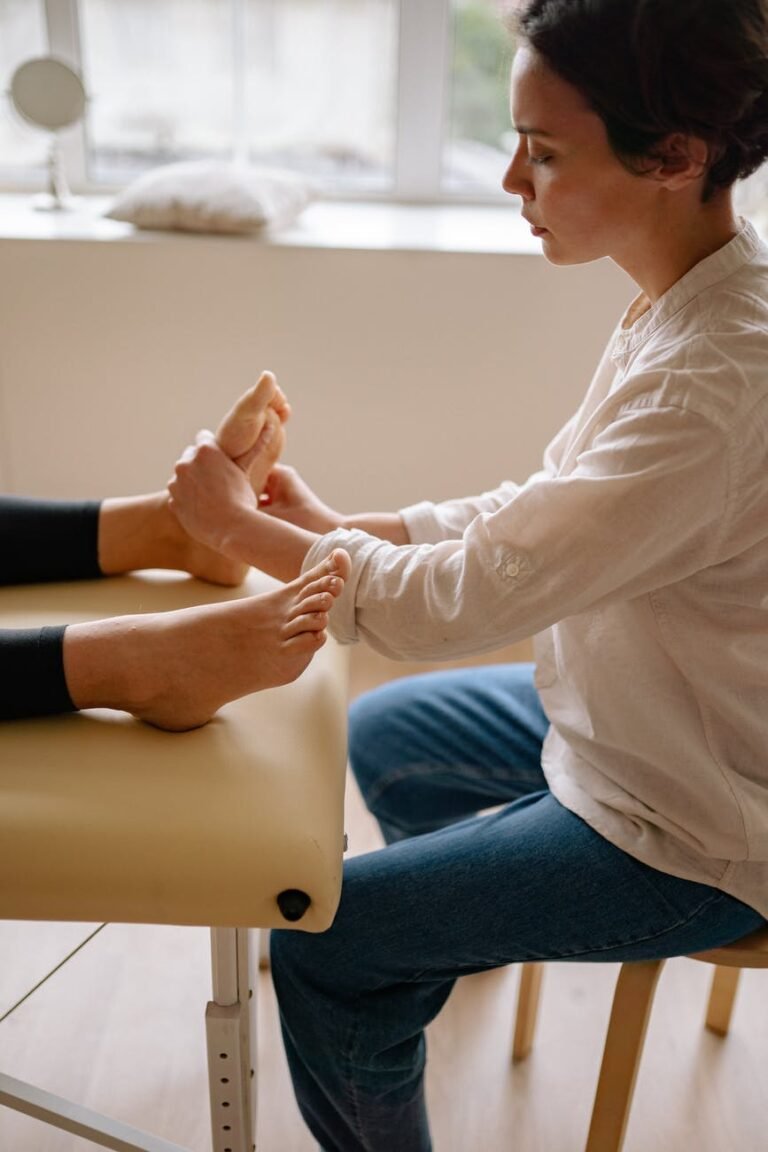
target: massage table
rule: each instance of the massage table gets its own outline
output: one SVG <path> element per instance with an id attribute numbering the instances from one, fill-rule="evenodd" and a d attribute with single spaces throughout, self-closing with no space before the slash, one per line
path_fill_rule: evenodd
<path id="1" fill-rule="evenodd" d="M 339 900 L 344 849 L 344 792 L 346 765 L 347 651 L 329 639 L 302 676 L 290 685 L 262 691 L 228 704 L 204 727 L 180 734 L 157 730 L 122 712 L 98 709 L 63 716 L 0 723 L 0 918 L 15 920 L 206 926 L 211 930 L 212 997 L 205 1010 L 213 1152 L 251 1152 L 256 1143 L 255 978 L 258 956 L 257 929 L 279 928 L 321 932 L 330 926 Z M 97 619 L 118 614 L 166 610 L 264 592 L 276 583 L 254 570 L 238 589 L 209 585 L 179 573 L 150 571 L 97 581 L 0 588 L 0 627 L 23 627 Z M 118 1152 L 182 1152 L 179 1146 L 15 1079 L 1 1070 L 0 1103 Z"/>

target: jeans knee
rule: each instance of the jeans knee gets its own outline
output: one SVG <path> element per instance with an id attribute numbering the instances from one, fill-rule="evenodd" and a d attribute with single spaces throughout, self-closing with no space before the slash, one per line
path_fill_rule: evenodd
<path id="1" fill-rule="evenodd" d="M 270 933 L 270 966 L 274 984 L 285 981 L 295 988 L 305 982 L 305 973 L 310 973 L 316 966 L 316 956 L 311 956 L 312 944 L 316 942 L 313 934 L 292 930 L 273 929 Z"/>
<path id="2" fill-rule="evenodd" d="M 387 728 L 391 721 L 391 715 L 379 705 L 378 694 L 373 692 L 360 697 L 352 703 L 349 713 L 348 745 L 350 766 L 361 793 L 366 801 L 377 791 L 378 782 L 382 774 L 388 767 L 387 758 L 381 755 L 386 744 Z"/>
<path id="3" fill-rule="evenodd" d="M 323 1013 L 327 1007 L 342 999 L 354 965 L 350 965 L 350 947 L 332 927 L 324 932 L 312 933 L 287 929 L 273 929 L 270 934 L 270 962 L 272 982 L 283 1012 L 287 1015 Z"/>

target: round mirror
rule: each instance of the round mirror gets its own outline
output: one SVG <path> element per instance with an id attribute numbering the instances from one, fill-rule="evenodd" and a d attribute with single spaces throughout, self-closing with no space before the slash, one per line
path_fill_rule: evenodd
<path id="1" fill-rule="evenodd" d="M 86 103 L 86 93 L 80 75 L 62 60 L 48 56 L 27 60 L 16 69 L 11 79 L 10 94 L 12 105 L 24 121 L 53 134 L 48 157 L 48 191 L 35 200 L 35 207 L 42 210 L 55 211 L 71 208 L 74 203 L 68 189 L 56 133 L 77 123 L 83 116 Z"/>
<path id="2" fill-rule="evenodd" d="M 84 112 L 86 100 L 85 90 L 80 76 L 64 62 L 53 57 L 41 57 L 26 61 L 17 68 L 11 80 L 11 98 L 18 113 L 28 122 L 50 131 L 56 131 L 71 126 L 80 120 Z"/>

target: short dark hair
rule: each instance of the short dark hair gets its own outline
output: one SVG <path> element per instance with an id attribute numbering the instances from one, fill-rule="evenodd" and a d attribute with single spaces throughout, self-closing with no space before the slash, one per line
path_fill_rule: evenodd
<path id="1" fill-rule="evenodd" d="M 755 171 L 768 156 L 768 0 L 528 0 L 514 19 L 514 30 L 557 74 L 579 90 L 602 119 L 613 151 L 633 171 L 642 172 L 641 160 L 661 157 L 663 138 L 677 132 L 700 138 L 708 144 L 710 158 L 703 192 L 704 200 Z"/>

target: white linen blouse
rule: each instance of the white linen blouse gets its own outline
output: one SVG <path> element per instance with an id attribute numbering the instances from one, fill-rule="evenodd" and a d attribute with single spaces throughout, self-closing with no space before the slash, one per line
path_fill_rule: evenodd
<path id="1" fill-rule="evenodd" d="M 550 725 L 542 766 L 553 795 L 610 841 L 652 867 L 724 890 L 768 916 L 768 252 L 750 223 L 732 241 L 694 267 L 652 306 L 642 295 L 631 305 L 610 342 L 580 408 L 547 448 L 542 469 L 521 486 L 508 482 L 475 498 L 412 505 L 401 512 L 412 544 L 399 547 L 356 530 L 323 535 L 306 556 L 305 569 L 340 545 L 352 557 L 352 576 L 331 615 L 331 631 L 340 642 L 364 641 L 391 658 L 446 660 L 491 650 L 535 634 L 536 681 Z"/>

